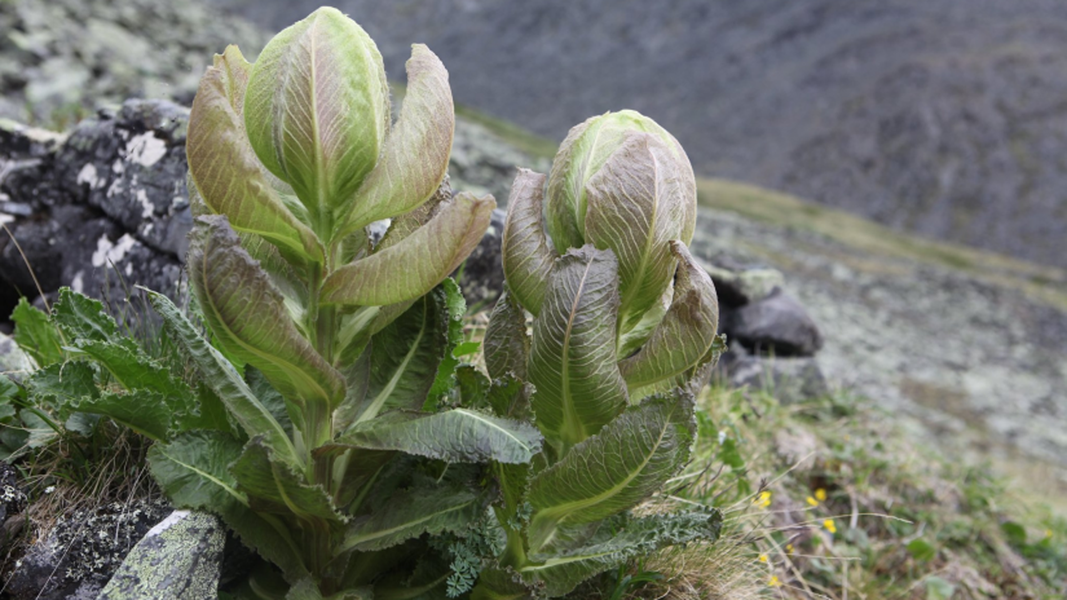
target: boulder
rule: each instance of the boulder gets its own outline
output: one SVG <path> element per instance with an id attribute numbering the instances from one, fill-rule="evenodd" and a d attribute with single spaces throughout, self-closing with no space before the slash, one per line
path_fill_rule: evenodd
<path id="1" fill-rule="evenodd" d="M 128 504 L 116 502 L 91 510 L 78 510 L 59 518 L 52 530 L 32 545 L 13 570 L 6 586 L 7 595 L 14 600 L 90 600 L 97 597 L 132 547 L 157 523 L 173 509 L 163 500 L 135 500 Z"/>
<path id="2" fill-rule="evenodd" d="M 208 513 L 195 511 L 179 510 L 172 513 L 148 532 L 129 553 L 118 570 L 98 596 L 98 600 L 135 600 L 147 598 L 158 600 L 213 600 L 218 597 L 218 587 L 225 537 L 224 529 L 216 517 Z"/>
<path id="3" fill-rule="evenodd" d="M 823 339 L 819 329 L 802 305 L 794 298 L 779 288 L 775 288 L 769 295 L 758 301 L 746 304 L 735 309 L 723 310 L 720 319 L 720 331 L 726 333 L 730 342 L 738 343 L 751 352 L 781 356 L 812 356 L 822 347 Z"/>

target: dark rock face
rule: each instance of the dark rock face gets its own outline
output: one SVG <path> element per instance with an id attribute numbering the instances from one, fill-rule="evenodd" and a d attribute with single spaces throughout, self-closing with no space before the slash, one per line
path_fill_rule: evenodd
<path id="1" fill-rule="evenodd" d="M 727 334 L 729 340 L 739 343 L 751 352 L 781 356 L 812 356 L 822 347 L 823 341 L 820 331 L 803 306 L 794 298 L 776 287 L 767 297 L 732 310 L 723 311 L 720 322 L 720 330 Z"/>
<path id="2" fill-rule="evenodd" d="M 506 212 L 497 208 L 492 214 L 490 225 L 482 240 L 469 257 L 463 267 L 459 283 L 469 309 L 485 308 L 495 302 L 503 290 L 504 280 L 501 251 L 502 237 Z"/>
<path id="3" fill-rule="evenodd" d="M 96 598 L 129 551 L 142 537 L 172 509 L 165 501 L 144 501 L 129 505 L 114 502 L 91 513 L 80 511 L 62 517 L 50 534 L 33 545 L 14 570 L 6 585 L 8 596 L 15 600 L 89 600 Z"/>
<path id="4" fill-rule="evenodd" d="M 36 298 L 38 285 L 49 297 L 62 285 L 105 299 L 115 308 L 120 308 L 135 284 L 173 294 L 181 277 L 180 262 L 191 220 L 185 185 L 184 139 L 187 110 L 169 102 L 131 100 L 116 113 L 105 113 L 82 122 L 62 143 L 23 128 L 7 127 L 0 139 L 0 161 L 21 166 L 0 182 L 0 190 L 8 199 L 0 208 L 18 245 L 6 238 L 0 239 L 0 299 L 7 300 L 0 313 L 8 315 L 19 293 Z M 26 267 L 27 261 L 33 269 L 32 275 Z"/>
<path id="5" fill-rule="evenodd" d="M 1067 266 L 1062 240 L 1067 234 L 1063 189 L 1067 188 L 1067 60 L 1067 4 L 1057 0 L 970 0 L 886 0 L 872 4 L 843 0 L 806 0 L 802 2 L 673 0 L 619 3 L 608 0 L 553 0 L 519 3 L 478 0 L 414 0 L 407 2 L 344 0 L 337 5 L 362 23 L 382 50 L 388 71 L 397 76 L 415 41 L 427 43 L 447 64 L 457 100 L 559 140 L 571 126 L 610 109 L 634 108 L 654 118 L 679 138 L 700 173 L 753 182 L 864 215 L 892 226 L 1060 266 Z M 317 8 L 319 0 L 215 0 L 275 32 Z"/>

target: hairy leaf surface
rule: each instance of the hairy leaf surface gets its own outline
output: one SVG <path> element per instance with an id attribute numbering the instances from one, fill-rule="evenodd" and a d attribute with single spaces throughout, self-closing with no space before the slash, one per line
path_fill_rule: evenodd
<path id="1" fill-rule="evenodd" d="M 190 114 L 186 149 L 193 188 L 190 195 L 196 195 L 211 212 L 226 215 L 236 231 L 259 235 L 278 246 L 305 258 L 320 262 L 324 259 L 321 244 L 311 229 L 292 213 L 272 186 L 267 174 L 257 159 L 246 135 L 243 111 L 250 66 L 235 46 L 230 45 L 222 55 L 216 55 L 214 65 L 208 69 L 201 81 Z"/>
<path id="2" fill-rule="evenodd" d="M 672 157 L 669 149 L 655 135 L 639 132 L 626 132 L 621 143 L 586 185 L 587 212 L 585 219 L 585 238 L 600 248 L 610 248 L 618 258 L 620 283 L 620 320 L 626 329 L 659 300 L 674 276 L 676 261 L 671 252 L 670 241 L 680 239 L 684 223 L 685 203 L 688 199 L 683 191 L 680 167 Z"/>
<path id="3" fill-rule="evenodd" d="M 239 244 L 239 240 L 223 216 L 197 217 L 187 256 L 188 271 L 205 317 L 220 342 L 229 352 L 259 369 L 275 387 L 287 397 L 321 405 L 326 415 L 344 396 L 344 378 L 321 357 L 289 318 L 281 296 L 271 283 L 269 277 Z"/>
<path id="4" fill-rule="evenodd" d="M 545 175 L 520 167 L 510 192 L 502 240 L 501 257 L 508 288 L 522 306 L 535 316 L 539 314 L 544 297 L 546 283 L 557 255 L 552 249 L 544 228 L 542 213 L 543 192 Z"/>
<path id="5" fill-rule="evenodd" d="M 634 389 L 677 375 L 695 365 L 706 355 L 716 339 L 718 324 L 718 305 L 716 292 L 711 278 L 693 259 L 685 245 L 675 239 L 671 244 L 671 250 L 678 259 L 674 298 L 670 308 L 651 336 L 637 354 L 620 362 L 620 369 L 629 386 Z"/>
<path id="6" fill-rule="evenodd" d="M 509 374 L 523 380 L 527 379 L 527 364 L 530 352 L 530 338 L 527 332 L 525 312 L 509 291 L 505 290 L 499 299 L 491 314 L 484 340 L 484 356 L 489 376 L 495 379 Z"/>
<path id="7" fill-rule="evenodd" d="M 322 292 L 323 302 L 348 305 L 381 306 L 398 303 L 418 297 L 428 292 L 458 267 L 480 241 L 488 227 L 495 202 L 492 196 L 477 198 L 467 193 L 460 193 L 454 200 L 443 203 L 430 221 L 396 244 L 334 271 L 324 282 Z"/>
<path id="8" fill-rule="evenodd" d="M 172 400 L 157 392 L 144 388 L 140 388 L 124 394 L 106 391 L 94 397 L 84 396 L 70 403 L 69 407 L 75 411 L 104 415 L 129 428 L 156 441 L 165 441 L 174 421 L 174 409 Z"/>
<path id="9" fill-rule="evenodd" d="M 317 232 L 327 237 L 333 233 L 332 211 L 350 198 L 376 163 L 390 124 L 390 108 L 384 66 L 376 45 L 361 27 L 334 8 L 324 7 L 275 36 L 262 51 L 250 74 L 245 102 L 245 123 L 252 148 L 268 170 L 291 186 L 318 225 Z"/>
<path id="10" fill-rule="evenodd" d="M 424 533 L 436 534 L 446 531 L 459 531 L 465 528 L 481 514 L 483 507 L 477 495 L 464 487 L 452 484 L 434 487 L 418 486 L 395 494 L 390 498 L 387 510 L 380 510 L 354 520 L 346 532 L 340 551 L 352 550 L 367 551 L 378 550 L 394 546 Z"/>
<path id="11" fill-rule="evenodd" d="M 308 484 L 303 474 L 293 470 L 292 465 L 276 458 L 262 438 L 254 438 L 246 444 L 239 458 L 231 464 L 230 470 L 240 490 L 248 494 L 250 506 L 259 512 L 271 512 L 306 519 L 314 517 L 336 522 L 343 522 L 348 519 L 338 511 L 326 491 L 320 486 Z"/>
<path id="12" fill-rule="evenodd" d="M 265 435 L 272 448 L 292 463 L 300 462 L 291 441 L 284 429 L 265 406 L 261 403 L 230 363 L 200 335 L 196 328 L 167 297 L 155 292 L 147 291 L 149 299 L 183 354 L 194 364 L 206 383 L 224 404 L 249 436 Z"/>
<path id="13" fill-rule="evenodd" d="M 555 263 L 540 316 L 534 321 L 532 344 L 528 371 L 530 380 L 536 389 L 532 402 L 538 426 L 549 442 L 567 448 L 593 435 L 622 411 L 628 402 L 627 388 L 618 370 L 615 349 L 615 322 L 618 303 L 616 260 L 610 251 L 600 251 L 588 245 L 580 249 L 572 249 Z"/>
<path id="14" fill-rule="evenodd" d="M 446 173 L 454 134 L 454 109 L 447 71 L 437 56 L 422 44 L 413 44 L 411 57 L 406 64 L 408 84 L 399 119 L 386 139 L 380 159 L 358 191 L 344 231 L 353 231 L 373 221 L 406 213 L 424 203 L 437 189 Z"/>
<path id="15" fill-rule="evenodd" d="M 534 510 L 530 528 L 531 551 L 536 551 L 550 542 L 554 536 L 557 526 L 590 523 L 619 513 L 636 505 L 657 490 L 683 466 L 688 457 L 694 433 L 693 398 L 687 394 L 677 393 L 673 395 L 652 398 L 630 409 L 606 426 L 600 433 L 576 446 L 558 462 L 532 478 L 528 499 Z"/>
<path id="16" fill-rule="evenodd" d="M 338 444 L 349 444 L 360 448 L 382 450 L 394 450 L 447 462 L 483 462 L 490 460 L 505 463 L 528 463 L 540 449 L 542 438 L 536 428 L 524 422 L 501 418 L 468 409 L 460 408 L 438 413 L 429 414 L 402 412 L 390 413 L 356 427 L 338 439 Z"/>

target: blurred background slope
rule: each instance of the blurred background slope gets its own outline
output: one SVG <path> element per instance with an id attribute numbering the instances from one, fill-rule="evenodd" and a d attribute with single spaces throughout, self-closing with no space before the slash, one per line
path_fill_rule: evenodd
<path id="1" fill-rule="evenodd" d="M 786 2 L 767 0 L 541 0 L 533 3 L 478 0 L 337 0 L 337 5 L 364 25 L 383 51 L 388 72 L 400 74 L 412 41 L 427 42 L 449 67 L 457 100 L 557 140 L 573 125 L 594 114 L 629 106 L 653 117 L 680 138 L 699 173 L 763 185 L 872 218 L 885 225 L 1062 267 L 1067 266 L 1067 3 L 1057 0 L 879 0 L 809 0 Z M 272 31 L 287 26 L 320 4 L 319 0 L 212 0 Z"/>

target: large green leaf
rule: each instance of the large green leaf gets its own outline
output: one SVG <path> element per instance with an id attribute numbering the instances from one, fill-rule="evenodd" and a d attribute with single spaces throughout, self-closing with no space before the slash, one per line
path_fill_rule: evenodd
<path id="1" fill-rule="evenodd" d="M 287 528 L 274 517 L 257 514 L 249 508 L 246 496 L 238 490 L 236 481 L 227 466 L 238 458 L 242 450 L 241 444 L 226 434 L 219 432 L 194 431 L 182 434 L 165 444 L 157 443 L 149 450 L 148 458 L 152 474 L 172 502 L 181 507 L 203 509 L 219 514 L 244 542 L 265 558 L 280 567 L 292 581 L 308 574 L 299 550 Z"/>
<path id="2" fill-rule="evenodd" d="M 358 191 L 344 231 L 352 231 L 379 219 L 393 217 L 407 212 L 424 203 L 435 191 L 446 174 L 454 131 L 454 111 L 447 71 L 437 56 L 423 44 L 413 44 L 411 57 L 406 64 L 408 84 L 401 112 L 397 122 L 387 138 L 379 160 Z"/>
<path id="3" fill-rule="evenodd" d="M 245 102 L 245 124 L 252 147 L 267 169 L 291 186 L 312 216 L 319 234 L 327 237 L 333 233 L 332 211 L 350 198 L 376 163 L 390 124 L 389 92 L 381 56 L 373 41 L 360 26 L 336 9 L 324 7 L 276 35 L 262 51 L 250 74 Z"/>
<path id="4" fill-rule="evenodd" d="M 703 268 L 696 264 L 685 245 L 675 239 L 671 244 L 672 251 L 679 260 L 675 282 L 675 291 L 671 306 L 661 322 L 638 353 L 620 362 L 620 370 L 632 390 L 681 373 L 698 363 L 709 351 L 716 339 L 718 324 L 718 302 L 713 282 Z"/>
<path id="5" fill-rule="evenodd" d="M 127 427 L 156 441 L 165 441 L 174 423 L 174 409 L 169 399 L 157 392 L 144 388 L 140 388 L 131 392 L 122 394 L 106 391 L 95 397 L 85 396 L 71 403 L 69 408 L 82 412 L 104 415 Z"/>
<path id="6" fill-rule="evenodd" d="M 406 313 L 375 335 L 370 350 L 370 382 L 363 402 L 352 410 L 356 414 L 355 423 L 365 422 L 390 409 L 421 409 L 438 374 L 438 367 L 448 348 L 447 325 L 448 313 L 441 290 L 420 298 Z"/>
<path id="7" fill-rule="evenodd" d="M 618 302 L 616 260 L 610 251 L 600 251 L 589 245 L 579 249 L 572 249 L 555 263 L 540 315 L 534 321 L 531 353 L 528 367 L 529 379 L 536 389 L 532 402 L 538 425 L 547 440 L 563 451 L 597 432 L 624 409 L 628 401 L 627 389 L 616 364 L 615 341 L 615 324 Z"/>
<path id="8" fill-rule="evenodd" d="M 527 363 L 530 351 L 530 340 L 527 330 L 525 313 L 508 290 L 504 291 L 492 312 L 483 343 L 485 363 L 490 376 L 495 379 L 509 374 L 523 380 L 527 378 Z"/>
<path id="9" fill-rule="evenodd" d="M 76 348 L 68 348 L 72 354 L 88 356 L 106 369 L 117 383 L 127 390 L 132 391 L 142 389 L 159 393 L 175 407 L 193 410 L 195 406 L 191 390 L 184 382 L 174 376 L 170 370 L 149 357 L 130 338 L 120 338 L 113 341 L 79 340 Z"/>
<path id="10" fill-rule="evenodd" d="M 109 341 L 115 338 L 118 330 L 116 322 L 107 312 L 100 301 L 83 295 L 65 287 L 60 289 L 58 301 L 52 307 L 52 319 L 66 335 L 68 343 L 78 339 L 101 341 Z"/>
<path id="11" fill-rule="evenodd" d="M 443 203 L 430 221 L 396 244 L 334 271 L 323 284 L 322 299 L 324 303 L 370 306 L 381 306 L 398 303 L 422 296 L 443 280 L 460 265 L 481 240 L 489 224 L 495 201 L 491 195 L 477 198 L 467 193 L 459 193 L 454 200 Z"/>
<path id="12" fill-rule="evenodd" d="M 271 447 L 283 457 L 293 463 L 300 463 L 292 443 L 285 430 L 253 393 L 231 364 L 201 336 L 196 328 L 165 295 L 145 290 L 150 301 L 182 353 L 193 363 L 203 378 L 203 382 L 216 394 L 250 437 L 265 435 Z"/>
<path id="13" fill-rule="evenodd" d="M 309 484 L 302 473 L 294 471 L 291 464 L 277 459 L 260 436 L 247 443 L 239 458 L 230 465 L 230 470 L 240 490 L 248 495 L 250 506 L 258 512 L 268 512 L 294 516 L 304 519 L 318 518 L 335 522 L 344 522 L 348 519 L 337 510 L 328 494 L 321 486 Z"/>
<path id="14" fill-rule="evenodd" d="M 512 185 L 502 239 L 501 257 L 508 288 L 522 306 L 535 316 L 539 314 L 545 293 L 546 283 L 557 255 L 552 249 L 545 232 L 542 214 L 542 204 L 545 175 L 519 167 L 518 173 Z"/>
<path id="15" fill-rule="evenodd" d="M 95 381 L 94 370 L 90 363 L 83 361 L 69 361 L 55 363 L 34 372 L 27 382 L 28 390 L 35 406 L 44 407 L 52 407 L 62 414 L 70 410 L 70 406 L 84 397 L 95 398 L 99 396 L 99 390 Z"/>
<path id="16" fill-rule="evenodd" d="M 531 481 L 528 499 L 534 511 L 529 530 L 531 552 L 535 552 L 553 540 L 558 527 L 594 522 L 619 513 L 636 505 L 657 490 L 682 467 L 688 458 L 695 428 L 692 396 L 678 392 L 672 395 L 652 398 L 624 413 L 605 427 L 600 433 L 576 446 L 557 463 L 537 474 Z"/>
<path id="17" fill-rule="evenodd" d="M 531 564 L 519 568 L 519 574 L 531 585 L 542 585 L 546 595 L 550 597 L 562 596 L 573 590 L 578 584 L 596 574 L 621 565 L 631 560 L 648 555 L 664 547 L 698 541 L 716 541 L 721 530 L 722 518 L 718 510 L 621 519 L 617 522 L 602 526 L 596 536 L 587 545 L 550 556 L 531 556 Z"/>
<path id="18" fill-rule="evenodd" d="M 187 256 L 187 268 L 206 320 L 210 324 L 212 332 L 229 352 L 259 369 L 284 396 L 322 407 L 319 414 L 328 414 L 344 396 L 344 378 L 322 358 L 289 317 L 280 294 L 273 286 L 268 275 L 240 246 L 239 239 L 229 226 L 224 216 L 203 216 L 196 219 Z"/>
<path id="19" fill-rule="evenodd" d="M 21 297 L 10 317 L 16 325 L 13 337 L 17 345 L 25 352 L 32 357 L 39 367 L 45 367 L 63 360 L 62 339 L 54 324 L 50 320 L 48 315 L 29 304 L 25 297 Z"/>
<path id="20" fill-rule="evenodd" d="M 501 418 L 468 409 L 459 408 L 439 413 L 427 414 L 396 411 L 361 424 L 338 439 L 338 443 L 367 449 L 394 450 L 447 462 L 484 462 L 490 460 L 505 463 L 527 463 L 540 450 L 542 439 L 536 428 L 524 422 Z"/>
<path id="21" fill-rule="evenodd" d="M 367 551 L 388 548 L 425 533 L 436 534 L 446 531 L 461 531 L 482 514 L 483 506 L 478 495 L 465 487 L 454 484 L 447 484 L 439 486 L 416 486 L 392 495 L 389 499 L 388 510 L 375 510 L 372 514 L 356 518 L 348 528 L 338 552 L 352 550 Z"/>
<path id="22" fill-rule="evenodd" d="M 587 212 L 585 218 L 585 239 L 600 248 L 610 248 L 619 260 L 620 296 L 620 321 L 626 330 L 659 300 L 675 275 L 676 264 L 669 242 L 681 238 L 688 198 L 683 189 L 680 164 L 672 158 L 670 150 L 658 137 L 648 133 L 627 132 L 621 143 L 586 185 Z"/>
<path id="23" fill-rule="evenodd" d="M 237 231 L 259 235 L 277 246 L 318 262 L 323 260 L 322 246 L 313 232 L 291 212 L 273 188 L 266 172 L 258 161 L 246 136 L 243 111 L 250 66 L 235 45 L 228 46 L 223 55 L 216 55 L 213 66 L 209 68 L 201 80 L 190 114 L 186 146 L 191 182 L 190 194 L 197 196 L 211 212 L 226 215 Z"/>

